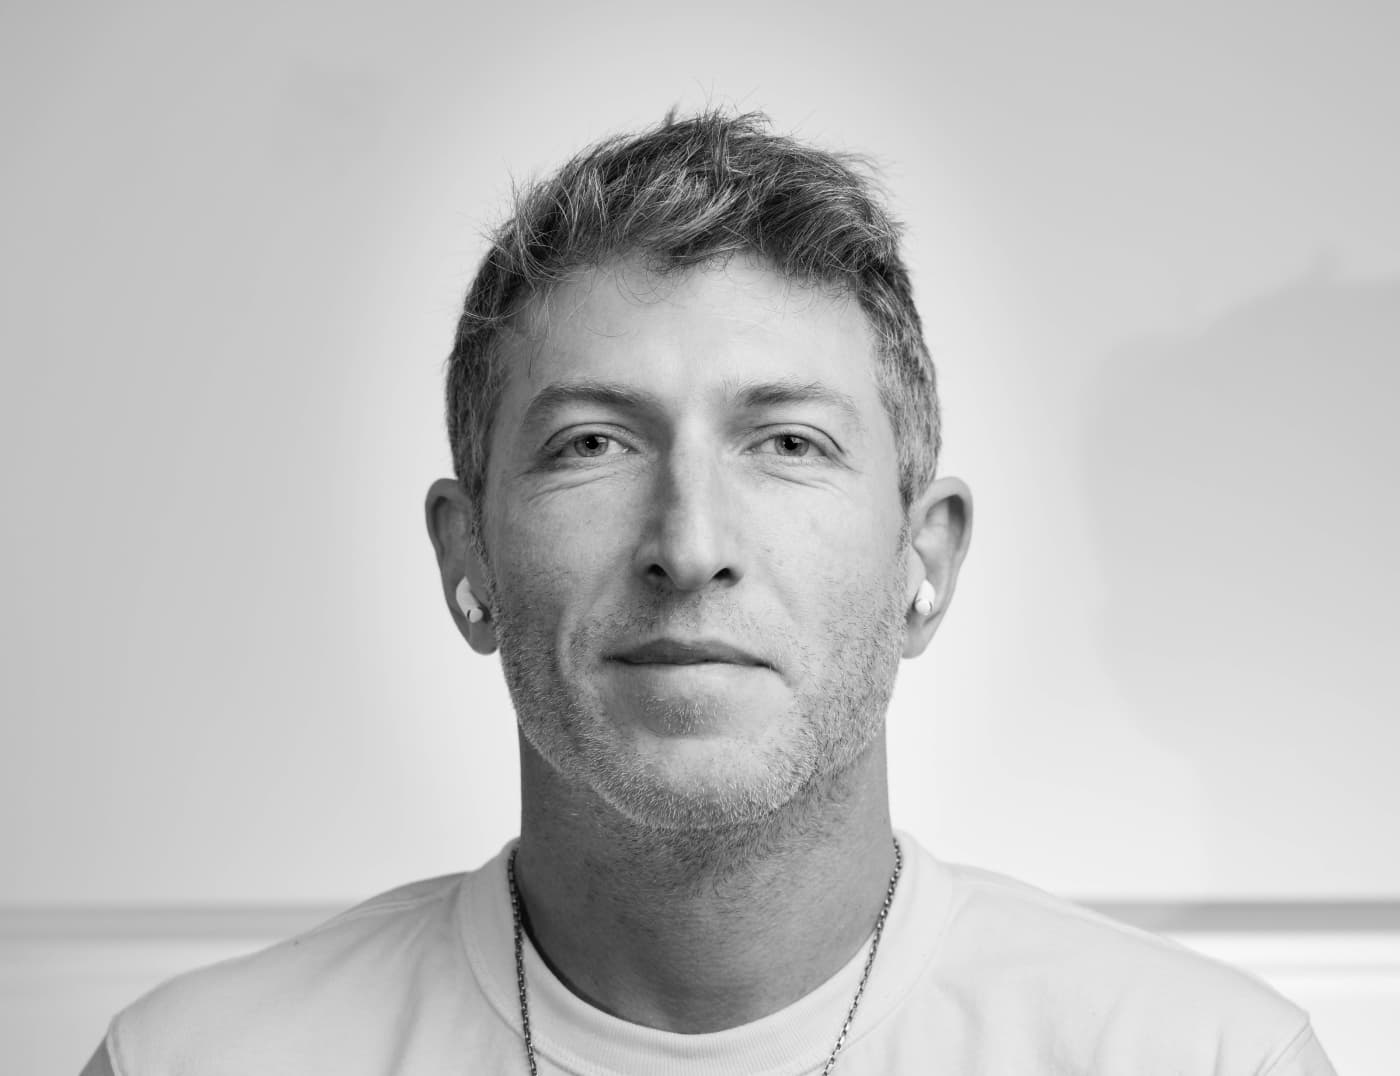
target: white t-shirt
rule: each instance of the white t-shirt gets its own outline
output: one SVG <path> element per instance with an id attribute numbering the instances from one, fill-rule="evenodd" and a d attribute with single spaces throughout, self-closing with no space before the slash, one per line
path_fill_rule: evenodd
<path id="1" fill-rule="evenodd" d="M 1335 1076 L 1302 1011 L 1255 978 L 1001 875 L 938 861 L 901 834 L 906 862 L 876 961 L 836 1073 L 845 1076 L 903 1073 L 995 1076 Z M 298 937 L 251 955 L 186 974 L 156 989 L 114 1018 L 106 1043 L 116 1076 L 358 1076 L 525 1073 L 505 862 L 509 847 L 477 871 L 412 884 L 379 896 Z M 592 1008 L 556 979 L 527 941 L 525 959 L 532 1030 L 540 1074 L 583 1076 L 794 1076 L 820 1072 L 842 1026 L 865 960 L 865 947 L 820 988 L 785 1009 L 750 1024 L 717 1033 L 685 1035 L 633 1025 Z"/>

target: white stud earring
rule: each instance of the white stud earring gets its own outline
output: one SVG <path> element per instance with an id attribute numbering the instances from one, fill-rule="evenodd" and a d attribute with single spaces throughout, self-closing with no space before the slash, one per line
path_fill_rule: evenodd
<path id="1" fill-rule="evenodd" d="M 478 623 L 485 619 L 485 610 L 478 603 L 470 587 L 469 581 L 464 577 L 457 586 L 455 594 L 457 604 L 470 623 Z"/>
<path id="2" fill-rule="evenodd" d="M 920 583 L 913 601 L 913 606 L 916 612 L 926 617 L 932 614 L 937 595 L 934 586 L 925 578 Z"/>

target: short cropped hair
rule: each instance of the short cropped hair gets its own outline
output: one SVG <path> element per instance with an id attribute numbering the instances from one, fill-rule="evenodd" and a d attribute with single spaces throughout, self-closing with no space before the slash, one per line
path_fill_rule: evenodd
<path id="1" fill-rule="evenodd" d="M 514 214 L 499 228 L 466 296 L 447 372 L 447 424 L 457 479 L 478 506 L 485 491 L 491 430 L 507 376 L 498 345 L 504 329 L 533 301 L 576 272 L 635 257 L 659 274 L 673 273 L 747 254 L 802 285 L 834 288 L 857 299 L 877 338 L 876 377 L 898 448 L 900 495 L 905 509 L 934 476 L 941 441 L 935 373 L 899 248 L 900 227 L 884 208 L 869 166 L 860 157 L 824 151 L 772 132 L 763 114 L 733 115 L 712 111 L 682 119 L 670 113 L 660 125 L 637 135 L 612 137 L 585 150 L 549 177 L 517 193 Z"/>

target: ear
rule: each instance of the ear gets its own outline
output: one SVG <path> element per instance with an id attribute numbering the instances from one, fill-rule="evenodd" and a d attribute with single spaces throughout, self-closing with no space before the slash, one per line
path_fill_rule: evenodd
<path id="1" fill-rule="evenodd" d="M 472 649 L 483 655 L 493 653 L 497 648 L 496 632 L 487 599 L 486 572 L 471 543 L 470 534 L 475 508 L 455 478 L 443 478 L 435 481 L 428 491 L 425 507 L 427 528 L 439 565 L 444 597 L 456 625 Z M 471 623 L 457 601 L 457 588 L 463 579 L 467 580 L 473 594 L 486 613 L 483 620 Z"/>
<path id="2" fill-rule="evenodd" d="M 952 599 L 958 575 L 970 541 L 972 517 L 971 494 L 965 483 L 956 478 L 941 478 L 933 481 L 911 506 L 909 515 L 911 548 L 909 558 L 907 629 L 903 656 L 907 659 L 921 655 L 933 637 Z M 924 615 L 913 608 L 914 594 L 924 578 L 932 584 L 935 594 L 932 612 Z"/>

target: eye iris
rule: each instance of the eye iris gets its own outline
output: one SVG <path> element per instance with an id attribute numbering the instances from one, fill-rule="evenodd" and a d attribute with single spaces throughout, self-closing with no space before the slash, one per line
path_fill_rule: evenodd
<path id="1" fill-rule="evenodd" d="M 600 456 L 606 452 L 609 439 L 603 435 L 590 434 L 578 438 L 573 442 L 575 449 L 580 456 Z"/>
<path id="2" fill-rule="evenodd" d="M 810 446 L 807 440 L 797 435 L 789 434 L 782 434 L 777 437 L 780 451 L 783 455 L 801 456 L 806 454 Z"/>

